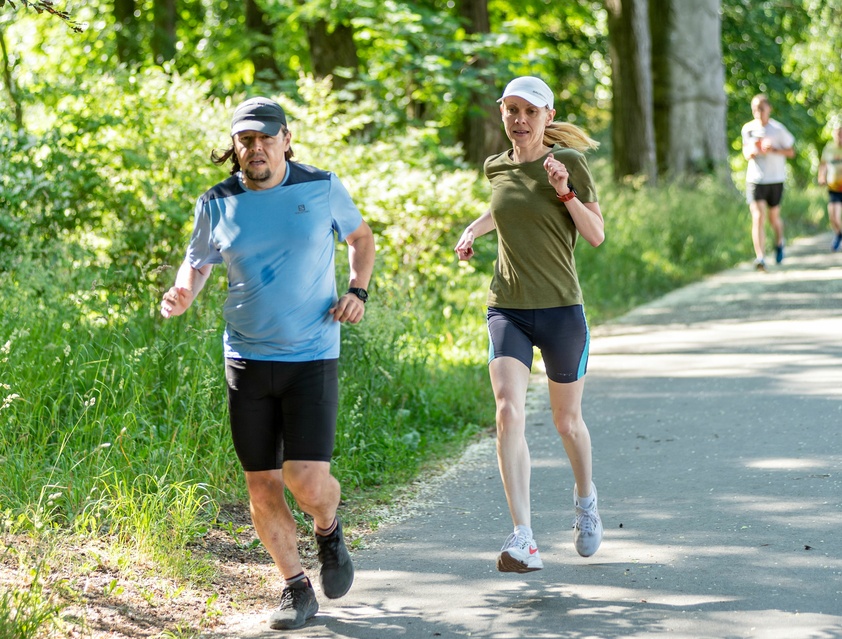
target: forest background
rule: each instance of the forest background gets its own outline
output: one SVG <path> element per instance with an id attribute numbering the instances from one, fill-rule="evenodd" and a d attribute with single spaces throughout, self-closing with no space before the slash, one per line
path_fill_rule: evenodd
<path id="1" fill-rule="evenodd" d="M 297 160 L 337 172 L 376 233 L 379 255 L 365 322 L 343 330 L 340 413 L 334 470 L 341 482 L 351 538 L 359 540 L 411 482 L 435 472 L 473 439 L 493 432 L 494 410 L 485 368 L 484 299 L 497 248 L 492 238 L 482 239 L 474 262 L 458 264 L 452 250 L 464 226 L 486 209 L 489 192 L 480 168 L 484 157 L 507 147 L 495 101 L 510 78 L 522 74 L 540 75 L 556 90 L 558 118 L 578 124 L 603 143 L 590 157 L 606 222 L 607 243 L 596 249 L 580 242 L 576 256 L 592 326 L 693 280 L 752 257 L 739 136 L 753 95 L 763 91 L 798 142 L 783 206 L 789 237 L 824 230 L 824 192 L 813 184 L 819 154 L 842 107 L 840 0 L 621 0 L 556 2 L 483 0 L 352 2 L 337 0 L 96 0 L 59 6 L 43 0 L 0 0 L 0 526 L 0 637 L 97 636 L 93 602 L 118 608 L 133 593 L 151 621 L 131 636 L 195 637 L 225 610 L 245 604 L 234 595 L 220 599 L 214 539 L 227 536 L 247 559 L 267 563 L 248 524 L 244 485 L 228 436 L 220 337 L 225 274 L 220 268 L 187 315 L 164 323 L 157 310 L 187 244 L 195 199 L 227 173 L 209 162 L 210 150 L 227 148 L 231 109 L 242 98 L 266 93 L 287 108 Z M 201 593 L 203 605 L 175 617 L 155 616 L 156 601 L 174 603 L 188 591 Z M 347 277 L 344 247 L 338 245 L 338 282 Z"/>

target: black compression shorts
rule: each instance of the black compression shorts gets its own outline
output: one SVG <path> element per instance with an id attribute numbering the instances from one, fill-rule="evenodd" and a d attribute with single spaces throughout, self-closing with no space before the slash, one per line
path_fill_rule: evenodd
<path id="1" fill-rule="evenodd" d="M 330 461 L 334 447 L 338 406 L 338 360 L 334 359 L 303 362 L 281 362 L 235 359 L 226 359 L 226 376 L 231 429 L 235 449 L 243 469 L 247 471 L 279 470 L 285 460 Z"/>

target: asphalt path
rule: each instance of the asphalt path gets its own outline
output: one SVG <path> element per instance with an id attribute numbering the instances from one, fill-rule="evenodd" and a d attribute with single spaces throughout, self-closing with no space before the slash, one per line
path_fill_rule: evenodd
<path id="1" fill-rule="evenodd" d="M 760 274 L 748 263 L 672 293 L 594 331 L 583 408 L 593 439 L 595 476 L 606 534 L 600 551 L 590 559 L 580 558 L 572 547 L 572 474 L 551 421 L 544 379 L 537 371 L 530 389 L 528 437 L 532 458 L 533 526 L 545 569 L 525 575 L 497 573 L 494 559 L 512 527 L 496 465 L 493 438 L 474 445 L 441 476 L 427 483 L 400 519 L 383 526 L 355 553 L 356 581 L 348 596 L 333 602 L 319 595 L 321 611 L 304 629 L 286 632 L 268 630 L 265 613 L 231 619 L 212 637 L 353 639 L 477 637 L 487 639 L 530 638 L 706 638 L 821 639 L 842 637 L 842 256 L 829 252 L 829 234 L 792 243 L 784 263 Z"/>

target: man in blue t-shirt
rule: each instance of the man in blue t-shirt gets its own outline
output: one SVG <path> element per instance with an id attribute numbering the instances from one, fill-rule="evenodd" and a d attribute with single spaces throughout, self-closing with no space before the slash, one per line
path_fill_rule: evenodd
<path id="1" fill-rule="evenodd" d="M 226 264 L 229 291 L 223 310 L 226 326 L 223 338 L 231 429 L 235 449 L 245 474 L 254 526 L 286 582 L 280 606 L 269 619 L 272 629 L 299 628 L 319 610 L 315 592 L 303 569 L 297 547 L 296 523 L 283 494 L 287 487 L 302 510 L 313 517 L 321 569 L 319 582 L 326 597 L 341 598 L 350 588 L 355 574 L 337 515 L 341 487 L 330 472 L 338 407 L 339 324 L 356 323 L 363 319 L 375 254 L 373 233 L 335 174 L 292 161 L 291 136 L 282 106 L 267 98 L 252 98 L 236 107 L 231 125 L 232 145 L 225 153 L 211 155 L 218 165 L 231 160 L 231 176 L 204 193 L 196 202 L 194 229 L 174 286 L 164 293 L 160 311 L 166 319 L 184 313 L 204 286 L 214 264 Z M 350 277 L 347 292 L 337 297 L 334 264 L 336 238 L 349 244 Z"/>

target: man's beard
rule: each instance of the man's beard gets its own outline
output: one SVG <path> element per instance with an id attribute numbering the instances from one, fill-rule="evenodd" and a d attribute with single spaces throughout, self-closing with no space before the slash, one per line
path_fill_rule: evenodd
<path id="1" fill-rule="evenodd" d="M 244 175 L 251 181 L 257 183 L 268 180 L 271 176 L 271 170 L 267 167 L 261 171 L 257 171 L 249 168 L 244 169 Z"/>

